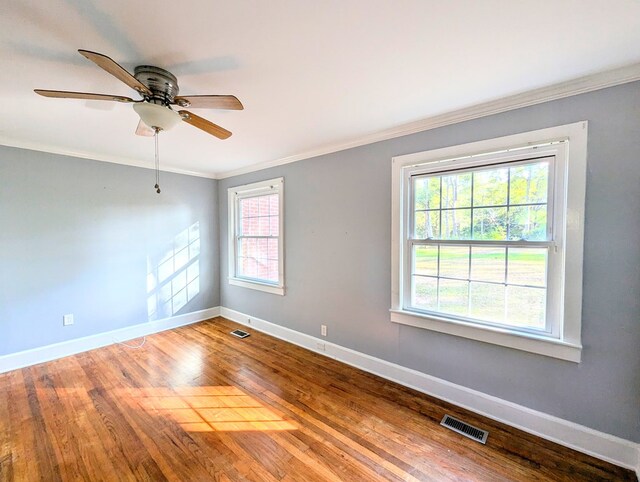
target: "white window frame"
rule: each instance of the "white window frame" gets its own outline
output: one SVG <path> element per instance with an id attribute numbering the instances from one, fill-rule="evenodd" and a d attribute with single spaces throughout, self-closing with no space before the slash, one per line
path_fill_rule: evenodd
<path id="1" fill-rule="evenodd" d="M 581 359 L 581 324 L 583 248 L 588 122 L 582 121 L 577 123 L 418 153 L 394 157 L 392 161 L 392 295 L 390 317 L 393 322 L 477 340 L 579 363 Z M 550 166 L 549 182 L 554 184 L 548 212 L 553 213 L 549 222 L 557 224 L 552 228 L 553 238 L 549 244 L 549 260 L 548 293 L 553 293 L 549 314 L 554 317 L 550 325 L 553 329 L 547 334 L 513 330 L 507 327 L 462 320 L 409 309 L 407 301 L 411 270 L 411 256 L 408 229 L 411 225 L 411 175 L 454 169 L 472 168 L 487 163 L 489 159 L 501 162 L 518 159 L 535 147 L 536 156 L 555 155 L 555 160 Z"/>
<path id="2" fill-rule="evenodd" d="M 272 179 L 234 187 L 228 188 L 228 280 L 229 284 L 279 295 L 285 295 L 284 272 L 284 178 Z M 237 276 L 237 260 L 239 217 L 239 201 L 245 198 L 271 194 L 279 194 L 279 214 L 278 253 L 278 283 L 273 283 Z"/>

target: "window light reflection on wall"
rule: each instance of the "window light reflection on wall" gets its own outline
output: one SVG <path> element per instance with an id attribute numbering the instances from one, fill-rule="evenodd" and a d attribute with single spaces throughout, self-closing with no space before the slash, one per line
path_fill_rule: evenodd
<path id="1" fill-rule="evenodd" d="M 178 234 L 159 257 L 147 257 L 147 289 L 148 297 L 147 301 L 148 317 L 149 321 L 160 319 L 174 315 L 198 295 L 200 290 L 199 280 L 200 270 L 200 237 L 199 222 L 196 222 Z"/>

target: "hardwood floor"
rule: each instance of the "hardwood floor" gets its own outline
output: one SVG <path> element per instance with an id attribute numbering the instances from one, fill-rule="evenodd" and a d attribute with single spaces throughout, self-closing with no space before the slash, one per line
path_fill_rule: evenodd
<path id="1" fill-rule="evenodd" d="M 472 480 L 637 480 L 632 472 L 532 436 L 258 332 L 243 340 L 228 335 L 237 325 L 221 318 L 150 336 L 140 350 L 115 345 L 0 375 L 0 481 L 70 480 L 281 481 Z M 445 412 L 491 431 L 486 445 L 480 445 L 438 425 Z"/>

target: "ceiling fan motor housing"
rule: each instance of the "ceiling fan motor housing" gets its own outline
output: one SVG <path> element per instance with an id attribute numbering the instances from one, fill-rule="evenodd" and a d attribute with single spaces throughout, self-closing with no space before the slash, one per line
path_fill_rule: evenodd
<path id="1" fill-rule="evenodd" d="M 145 100 L 154 103 L 168 106 L 169 104 L 174 103 L 174 98 L 179 94 L 179 89 L 177 79 L 173 74 L 161 68 L 147 65 L 141 65 L 134 68 L 134 77 L 147 86 L 152 93 L 152 96 L 145 96 Z"/>

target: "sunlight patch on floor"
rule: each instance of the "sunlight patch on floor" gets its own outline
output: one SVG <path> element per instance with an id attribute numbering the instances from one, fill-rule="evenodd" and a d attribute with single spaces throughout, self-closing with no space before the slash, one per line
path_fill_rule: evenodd
<path id="1" fill-rule="evenodd" d="M 161 387 L 134 389 L 127 390 L 127 395 L 136 401 L 138 406 L 150 413 L 169 418 L 180 425 L 185 430 L 191 432 L 206 432 L 219 431 L 226 432 L 249 431 L 280 431 L 297 430 L 298 426 L 293 421 L 287 420 L 281 414 L 234 386 L 205 386 L 196 387 L 165 388 Z"/>

